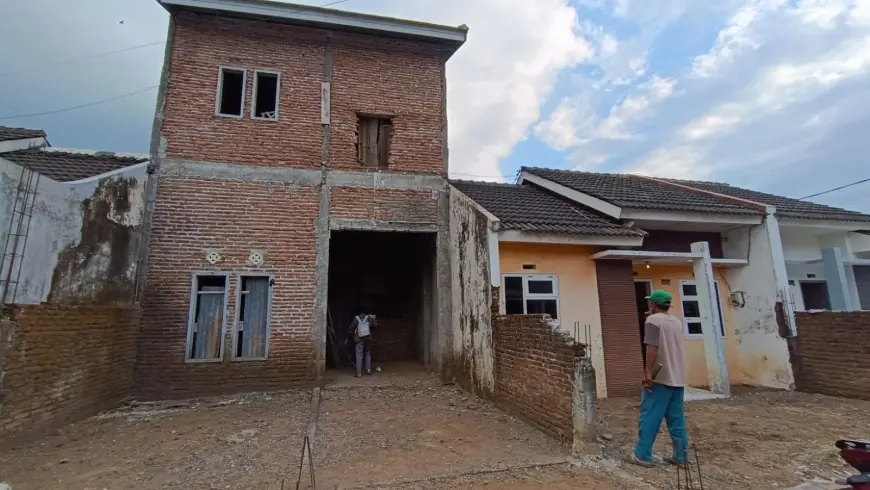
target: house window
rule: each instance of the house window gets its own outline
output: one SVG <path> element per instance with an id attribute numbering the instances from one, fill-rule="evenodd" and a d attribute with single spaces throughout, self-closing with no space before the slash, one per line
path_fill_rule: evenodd
<path id="1" fill-rule="evenodd" d="M 687 337 L 703 337 L 702 325 L 700 314 L 700 299 L 698 295 L 697 285 L 695 281 L 680 281 L 680 289 L 684 323 Z M 725 328 L 721 303 L 719 295 L 719 282 L 714 281 L 715 296 L 717 300 L 720 326 L 720 330 L 723 337 L 725 336 Z"/>
<path id="2" fill-rule="evenodd" d="M 277 72 L 256 71 L 254 75 L 253 100 L 251 117 L 255 119 L 278 120 L 278 108 L 280 77 Z"/>
<path id="3" fill-rule="evenodd" d="M 376 168 L 387 168 L 392 134 L 392 122 L 390 118 L 380 117 L 358 116 L 358 139 L 357 143 L 358 159 L 362 166 Z"/>
<path id="4" fill-rule="evenodd" d="M 239 280 L 239 287 L 237 301 L 236 327 L 234 334 L 234 358 L 241 359 L 266 359 L 268 354 L 269 325 L 271 296 L 271 278 L 267 276 L 241 276 Z"/>
<path id="5" fill-rule="evenodd" d="M 218 85 L 216 105 L 216 113 L 221 116 L 236 117 L 241 118 L 243 114 L 246 73 L 244 69 L 228 68 L 221 67 L 220 71 Z"/>
<path id="6" fill-rule="evenodd" d="M 225 326 L 225 315 L 227 295 L 227 274 L 199 274 L 194 277 L 191 298 L 186 359 L 190 361 L 197 361 L 220 360 L 222 357 Z"/>
<path id="7" fill-rule="evenodd" d="M 555 320 L 559 320 L 558 283 L 557 276 L 547 275 L 505 275 L 504 280 L 505 302 L 505 311 L 507 315 L 518 314 L 548 314 Z"/>

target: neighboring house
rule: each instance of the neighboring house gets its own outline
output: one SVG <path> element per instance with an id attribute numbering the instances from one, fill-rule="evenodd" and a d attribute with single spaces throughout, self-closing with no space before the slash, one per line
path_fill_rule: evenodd
<path id="1" fill-rule="evenodd" d="M 156 163 L 149 251 L 137 374 L 138 396 L 154 397 L 273 388 L 308 382 L 323 375 L 326 366 L 344 361 L 343 336 L 353 314 L 367 308 L 379 318 L 373 351 L 379 362 L 415 358 L 450 379 L 450 265 L 448 252 L 449 198 L 447 183 L 446 61 L 466 41 L 466 29 L 304 6 L 253 0 L 160 0 L 171 16 L 151 150 Z"/>
<path id="2" fill-rule="evenodd" d="M 15 128 L 0 126 L 0 153 L 38 147 L 49 146 L 46 134 L 43 130 L 39 130 L 22 128 Z"/>
<path id="3" fill-rule="evenodd" d="M 690 384 L 727 394 L 729 384 L 744 383 L 788 388 L 792 381 L 787 348 L 774 315 L 780 283 L 785 284 L 784 271 L 778 271 L 773 257 L 779 243 L 766 208 L 639 176 L 599 174 L 524 168 L 516 186 L 453 182 L 453 187 L 493 216 L 489 220 L 496 222 L 498 247 L 491 247 L 490 255 L 498 254 L 499 277 L 493 283 L 501 288 L 500 311 L 507 314 L 528 312 L 531 299 L 536 312 L 556 308 L 558 327 L 575 336 L 575 325 L 590 325 L 592 332 L 590 352 L 597 371 L 600 396 L 635 395 L 643 367 L 641 342 L 646 304 L 644 297 L 653 289 L 665 289 L 675 296 L 673 313 L 684 320 Z M 517 232 L 516 223 L 527 223 Z M 543 201 L 551 204 L 542 210 Z"/>
<path id="4" fill-rule="evenodd" d="M 50 148 L 31 148 L 0 153 L 0 244 L 3 248 L 0 272 L 0 304 L 26 305 L 47 303 L 73 305 L 132 305 L 135 301 L 136 277 L 147 174 L 148 156 Z M 42 131 L 32 131 L 42 135 L 33 139 L 46 139 Z"/>
<path id="5" fill-rule="evenodd" d="M 721 183 L 689 181 L 673 181 L 684 185 L 775 207 L 792 298 L 795 310 L 801 311 L 815 309 L 852 310 L 870 310 L 870 215 L 740 188 Z"/>

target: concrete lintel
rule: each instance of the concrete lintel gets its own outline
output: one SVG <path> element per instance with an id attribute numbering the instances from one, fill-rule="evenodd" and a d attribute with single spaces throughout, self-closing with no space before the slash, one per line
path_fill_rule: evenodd
<path id="1" fill-rule="evenodd" d="M 605 250 L 589 256 L 593 259 L 616 259 L 621 260 L 628 259 L 633 260 L 656 259 L 679 259 L 692 260 L 702 258 L 702 255 L 696 253 L 676 252 L 648 251 L 634 250 Z"/>
<path id="2" fill-rule="evenodd" d="M 408 222 L 386 221 L 360 220 L 350 219 L 330 219 L 330 229 L 334 231 L 350 230 L 357 231 L 374 231 L 397 232 L 424 232 L 433 233 L 438 231 L 437 223 L 433 222 Z"/>
<path id="3" fill-rule="evenodd" d="M 385 172 L 364 172 L 336 171 L 328 172 L 327 183 L 332 187 L 360 187 L 410 190 L 443 190 L 446 186 L 446 179 L 438 175 L 427 175 L 405 174 Z"/>
<path id="4" fill-rule="evenodd" d="M 198 161 L 191 161 L 172 159 L 165 159 L 161 162 L 160 175 L 225 180 L 264 181 L 291 184 L 319 186 L 321 182 L 322 173 L 320 169 L 306 169 L 256 166 L 210 162 Z"/>

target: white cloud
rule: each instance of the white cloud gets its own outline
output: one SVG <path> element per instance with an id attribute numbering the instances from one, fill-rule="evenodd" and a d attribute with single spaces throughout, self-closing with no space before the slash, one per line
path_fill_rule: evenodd
<path id="1" fill-rule="evenodd" d="M 695 147 L 687 146 L 681 146 L 670 148 L 663 148 L 656 150 L 637 163 L 629 172 L 656 177 L 702 180 L 710 174 L 712 169 L 709 165 L 704 164 L 704 152 Z"/>

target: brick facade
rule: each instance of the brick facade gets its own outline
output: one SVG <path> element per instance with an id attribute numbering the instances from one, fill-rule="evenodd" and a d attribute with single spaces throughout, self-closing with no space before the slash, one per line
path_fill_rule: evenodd
<path id="1" fill-rule="evenodd" d="M 608 397 L 633 396 L 639 393 L 643 372 L 642 355 L 639 346 L 639 327 L 634 286 L 634 279 L 631 261 L 613 260 L 597 260 L 596 270 L 602 330 L 607 390 Z"/>
<path id="2" fill-rule="evenodd" d="M 440 193 L 434 189 L 401 188 L 361 183 L 330 186 L 328 210 L 320 210 L 324 190 L 310 172 L 295 185 L 270 177 L 253 177 L 246 171 L 269 166 L 290 181 L 297 180 L 304 170 L 321 171 L 324 140 L 321 119 L 321 83 L 326 80 L 327 52 L 331 53 L 331 110 L 326 171 L 373 171 L 357 162 L 357 114 L 377 114 L 391 117 L 393 126 L 388 168 L 381 173 L 424 174 L 445 178 L 443 139 L 446 135 L 444 64 L 450 50 L 420 42 L 237 19 L 180 10 L 173 13 L 162 103 L 158 110 L 160 161 L 193 168 L 205 161 L 233 165 L 239 170 L 213 174 L 201 170 L 159 171 L 148 258 L 141 339 L 139 344 L 135 395 L 144 398 L 180 397 L 244 390 L 275 389 L 314 381 L 318 323 L 326 323 L 315 309 L 318 286 L 326 282 L 325 271 L 317 269 L 319 216 L 374 225 L 441 225 L 436 209 Z M 230 273 L 223 358 L 216 362 L 185 363 L 192 277 L 198 270 Z M 246 270 L 273 274 L 270 346 L 267 361 L 243 361 L 231 359 L 238 275 Z M 220 67 L 246 69 L 245 102 L 241 119 L 214 114 Z M 251 119 L 254 69 L 281 72 L 277 120 Z M 394 356 L 403 358 L 415 352 L 407 334 L 398 334 L 384 338 L 398 348 Z M 262 267 L 250 268 L 245 262 L 252 249 L 266 251 Z M 215 266 L 205 261 L 205 249 L 218 249 L 223 257 Z"/>
<path id="3" fill-rule="evenodd" d="M 563 440 L 571 441 L 573 437 L 573 420 L 572 416 L 574 364 L 576 359 L 584 355 L 584 345 L 573 344 L 566 334 L 553 328 L 542 315 L 500 315 L 493 318 L 493 341 L 495 349 L 495 360 L 497 397 L 504 407 L 548 433 Z"/>
<path id="4" fill-rule="evenodd" d="M 796 312 L 797 330 L 797 339 L 796 352 L 792 352 L 792 362 L 794 369 L 797 389 L 801 391 L 838 396 L 844 396 L 870 400 L 870 334 L 870 311 L 854 312 Z"/>
<path id="5" fill-rule="evenodd" d="M 9 443 L 23 437 L 33 436 L 64 424 L 83 419 L 114 406 L 127 397 L 132 386 L 139 312 L 135 309 L 92 307 L 68 307 L 40 305 L 11 308 L 10 320 L 2 320 L 4 329 L 12 329 L 11 344 L 7 345 L 2 370 L 2 391 L 0 395 L 0 442 Z"/>

